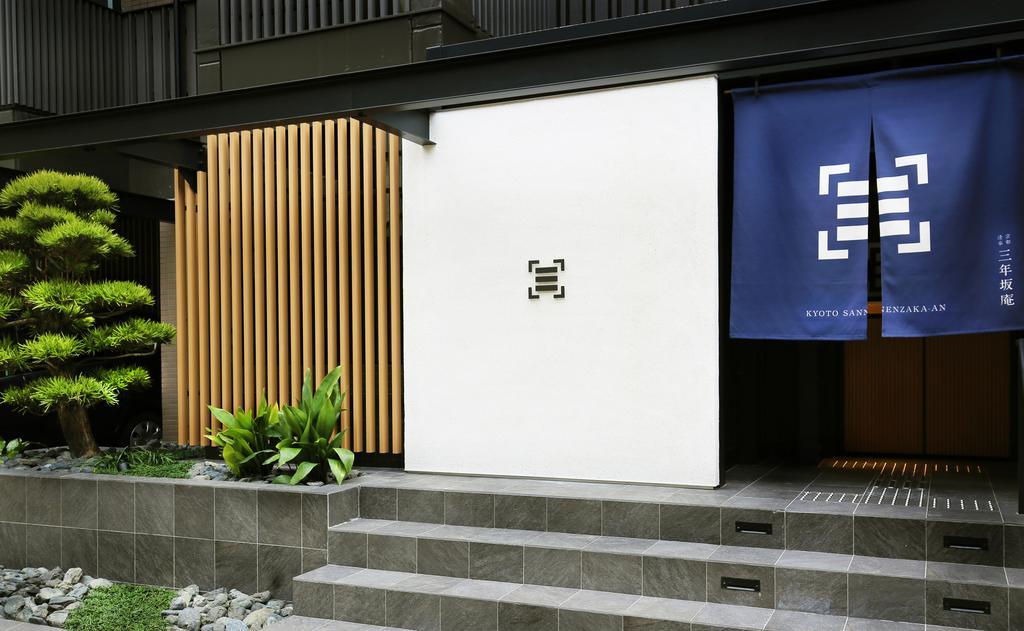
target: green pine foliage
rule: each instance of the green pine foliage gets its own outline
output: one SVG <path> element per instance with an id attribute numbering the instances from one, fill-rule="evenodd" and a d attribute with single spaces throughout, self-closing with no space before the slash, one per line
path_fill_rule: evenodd
<path id="1" fill-rule="evenodd" d="M 0 402 L 23 412 L 42 414 L 57 411 L 68 442 L 77 456 L 96 452 L 89 424 L 64 422 L 97 403 L 116 405 L 121 392 L 150 385 L 148 371 L 130 362 L 151 354 L 174 337 L 174 327 L 145 318 L 141 312 L 155 304 L 149 288 L 134 282 L 98 278 L 98 271 L 105 258 L 134 256 L 132 245 L 114 230 L 118 199 L 105 183 L 95 177 L 42 170 L 17 178 L 0 191 L 0 370 L 9 373 L 27 373 L 27 380 L 0 391 Z"/>

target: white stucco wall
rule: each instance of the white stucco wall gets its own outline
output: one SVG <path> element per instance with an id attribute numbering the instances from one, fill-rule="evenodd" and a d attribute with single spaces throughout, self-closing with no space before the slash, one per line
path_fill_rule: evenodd
<path id="1" fill-rule="evenodd" d="M 406 466 L 407 470 L 711 486 L 719 484 L 717 134 L 716 79 L 702 78 L 439 112 L 431 118 L 432 147 L 404 144 L 404 289 L 406 404 Z M 529 259 L 547 262 L 564 257 L 566 298 L 527 300 Z"/>

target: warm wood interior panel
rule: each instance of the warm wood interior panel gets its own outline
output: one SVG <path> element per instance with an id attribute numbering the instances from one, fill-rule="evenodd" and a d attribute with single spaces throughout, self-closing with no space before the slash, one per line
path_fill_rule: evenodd
<path id="1" fill-rule="evenodd" d="M 390 453 L 402 452 L 401 250 L 400 139 L 358 121 L 342 119 L 208 136 L 207 170 L 192 177 L 176 172 L 175 193 L 179 391 L 179 442 L 199 445 L 214 424 L 206 407 L 253 407 L 264 389 L 270 402 L 293 403 L 300 394 L 302 374 L 308 367 L 317 381 L 336 364 L 342 364 L 347 400 L 342 426 L 353 433 L 345 439 L 356 451 Z"/>
<path id="2" fill-rule="evenodd" d="M 844 357 L 845 366 L 844 391 L 845 423 L 845 450 L 856 453 L 882 453 L 905 454 L 920 453 L 923 449 L 923 378 L 921 366 L 922 339 L 916 338 L 880 338 L 881 321 L 877 318 L 869 318 L 869 340 L 846 342 Z"/>

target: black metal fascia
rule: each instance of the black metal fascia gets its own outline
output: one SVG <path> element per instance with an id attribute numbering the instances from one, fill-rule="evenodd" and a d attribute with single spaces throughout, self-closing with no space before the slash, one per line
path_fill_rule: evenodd
<path id="1" fill-rule="evenodd" d="M 954 48 L 976 44 L 979 37 L 1009 42 L 1024 41 L 1024 3 L 995 0 L 730 0 L 720 5 L 775 7 L 638 28 L 631 19 L 602 25 L 608 33 L 331 76 L 0 125 L 0 157 L 66 148 L 137 142 L 161 138 L 195 137 L 212 132 L 346 115 L 373 118 L 377 112 L 434 109 L 727 71 L 736 72 L 795 62 L 839 63 L 844 57 L 871 53 L 898 56 L 900 51 L 927 45 Z"/>

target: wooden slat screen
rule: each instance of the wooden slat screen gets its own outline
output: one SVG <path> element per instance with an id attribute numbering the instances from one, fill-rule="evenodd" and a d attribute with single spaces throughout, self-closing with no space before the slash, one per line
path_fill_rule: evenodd
<path id="1" fill-rule="evenodd" d="M 400 139 L 392 135 L 355 120 L 341 119 L 207 136 L 207 169 L 192 179 L 175 172 L 179 404 L 178 442 L 209 445 L 205 435 L 216 424 L 206 406 L 254 408 L 261 391 L 273 402 L 292 403 L 299 397 L 304 369 L 311 368 L 317 381 L 333 366 L 343 364 L 347 400 L 342 421 L 348 446 L 359 452 L 398 454 L 403 450 L 403 388 L 401 318 L 401 248 Z"/>

